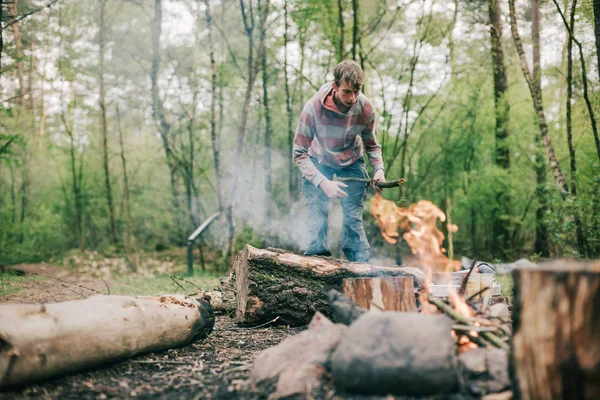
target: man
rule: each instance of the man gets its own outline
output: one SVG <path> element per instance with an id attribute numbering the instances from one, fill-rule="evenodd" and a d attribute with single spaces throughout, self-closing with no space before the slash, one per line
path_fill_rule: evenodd
<path id="1" fill-rule="evenodd" d="M 369 246 L 363 226 L 362 216 L 367 184 L 359 182 L 348 182 L 348 184 L 333 180 L 333 176 L 344 177 L 368 178 L 363 155 L 363 142 L 374 173 L 374 180 L 385 182 L 384 167 L 380 146 L 376 138 L 375 129 L 376 116 L 372 102 L 361 91 L 364 80 L 364 73 L 359 65 L 355 61 L 346 60 L 338 64 L 334 70 L 334 82 L 325 84 L 305 105 L 300 116 L 294 140 L 293 157 L 303 176 L 303 190 L 309 213 L 309 233 L 311 241 L 305 255 L 331 255 L 327 240 L 329 199 L 341 198 L 343 210 L 343 251 L 349 261 L 369 262 Z"/>

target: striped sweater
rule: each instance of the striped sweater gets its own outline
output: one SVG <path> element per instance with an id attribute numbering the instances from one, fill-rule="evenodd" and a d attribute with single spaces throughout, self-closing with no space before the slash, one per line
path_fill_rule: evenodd
<path id="1" fill-rule="evenodd" d="M 293 148 L 293 159 L 300 169 L 304 177 L 317 187 L 326 177 L 318 171 L 310 157 L 317 159 L 319 164 L 336 168 L 342 168 L 351 165 L 363 156 L 362 144 L 364 143 L 366 151 L 374 172 L 384 168 L 380 144 L 378 143 L 375 132 L 376 116 L 373 105 L 367 97 L 361 93 L 357 101 L 346 114 L 326 107 L 325 100 L 332 90 L 332 83 L 327 83 L 306 103 L 301 113 L 295 134 Z"/>

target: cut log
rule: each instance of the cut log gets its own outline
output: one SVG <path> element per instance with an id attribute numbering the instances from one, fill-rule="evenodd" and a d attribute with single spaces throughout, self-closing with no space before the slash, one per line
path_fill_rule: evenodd
<path id="1" fill-rule="evenodd" d="M 359 306 L 368 310 L 374 308 L 387 311 L 393 311 L 416 312 L 417 310 L 414 292 L 414 280 L 412 276 L 400 276 L 396 277 L 355 278 L 348 278 L 343 280 L 343 292 L 347 297 Z"/>
<path id="2" fill-rule="evenodd" d="M 398 267 L 380 267 L 365 263 L 353 263 L 331 258 L 303 256 L 283 251 L 263 250 L 247 245 L 236 257 L 233 265 L 236 282 L 236 322 L 243 324 L 261 324 L 279 317 L 279 321 L 294 326 L 307 325 L 316 311 L 320 311 L 327 316 L 331 317 L 331 310 L 327 300 L 327 292 L 331 289 L 342 290 L 342 282 L 344 278 L 387 276 L 412 276 L 414 269 Z M 415 276 L 415 285 L 419 288 L 422 284 L 421 276 Z"/>
<path id="3" fill-rule="evenodd" d="M 153 352 L 183 346 L 205 337 L 213 330 L 214 314 L 211 307 L 206 301 L 193 299 L 178 295 L 156 297 L 95 296 L 82 300 L 40 305 L 20 304 L 10 304 L 0 305 L 0 388 L 21 385 L 116 361 L 147 352 Z"/>
<path id="4" fill-rule="evenodd" d="M 514 286 L 513 326 L 514 330 L 511 358 L 511 379 L 515 398 L 528 399 L 600 399 L 600 262 L 588 263 L 578 263 L 566 261 L 555 261 L 536 268 L 520 269 L 513 270 Z"/>

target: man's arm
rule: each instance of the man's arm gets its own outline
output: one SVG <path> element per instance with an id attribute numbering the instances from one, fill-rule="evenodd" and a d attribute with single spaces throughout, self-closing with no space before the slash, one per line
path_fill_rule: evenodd
<path id="1" fill-rule="evenodd" d="M 384 166 L 381 147 L 376 136 L 376 113 L 373 111 L 369 120 L 365 128 L 361 134 L 368 158 L 373 168 L 374 175 L 374 179 L 381 181 L 385 181 L 384 172 Z"/>
<path id="2" fill-rule="evenodd" d="M 326 179 L 324 175 L 315 167 L 308 154 L 308 151 L 315 136 L 315 124 L 312 112 L 312 105 L 308 102 L 301 112 L 295 134 L 293 146 L 293 158 L 300 170 L 303 176 L 311 182 L 314 186 L 318 187 L 322 181 Z"/>

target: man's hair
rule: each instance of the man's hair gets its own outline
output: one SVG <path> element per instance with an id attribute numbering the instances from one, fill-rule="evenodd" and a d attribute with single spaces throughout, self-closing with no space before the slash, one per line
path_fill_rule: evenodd
<path id="1" fill-rule="evenodd" d="M 363 85 L 364 81 L 364 73 L 360 65 L 356 62 L 352 60 L 345 60 L 336 65 L 334 72 L 334 81 L 338 86 L 343 82 L 341 81 L 346 81 L 355 86 L 355 88 L 361 89 Z"/>

